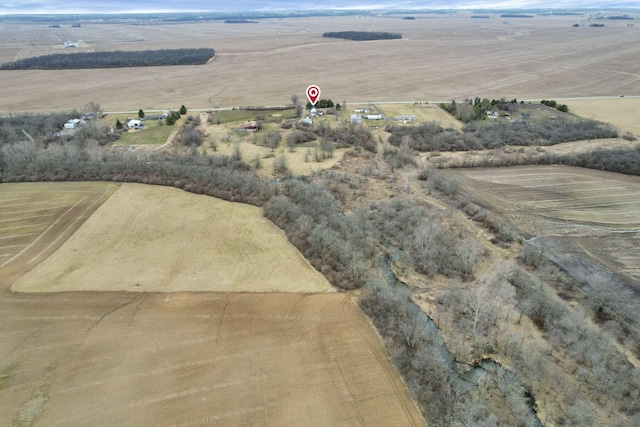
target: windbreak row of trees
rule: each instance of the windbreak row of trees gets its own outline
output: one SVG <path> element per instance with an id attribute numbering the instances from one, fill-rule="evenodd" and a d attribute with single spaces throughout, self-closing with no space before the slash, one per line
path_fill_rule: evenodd
<path id="1" fill-rule="evenodd" d="M 34 69 L 51 70 L 74 69 L 110 68 L 182 65 L 199 65 L 207 63 L 215 54 L 215 50 L 211 48 L 192 48 L 188 49 L 171 49 L 136 51 L 89 52 L 66 54 L 54 54 L 24 59 L 0 65 L 0 70 L 25 70 Z"/>
<path id="2" fill-rule="evenodd" d="M 572 120 L 560 118 L 556 120 L 543 121 L 538 123 L 529 123 L 522 121 L 487 123 L 472 123 L 467 125 L 462 132 L 452 129 L 447 129 L 434 122 L 422 124 L 417 126 L 393 126 L 385 128 L 390 132 L 389 143 L 395 146 L 400 146 L 403 141 L 407 141 L 409 148 L 419 151 L 467 151 L 499 148 L 507 145 L 530 146 L 544 146 L 573 141 L 606 138 L 618 138 L 618 132 L 612 127 L 604 123 L 592 120 Z"/>
<path id="3" fill-rule="evenodd" d="M 492 99 L 476 97 L 472 101 L 471 99 L 466 102 L 458 103 L 454 100 L 447 104 L 444 103 L 440 104 L 440 107 L 459 120 L 466 123 L 476 120 L 484 119 L 487 112 L 496 110 L 501 111 L 507 111 L 512 112 L 517 110 L 518 101 L 515 98 L 510 100 L 503 99 Z"/>
<path id="4" fill-rule="evenodd" d="M 147 154 L 115 151 L 104 151 L 94 142 L 88 141 L 52 144 L 46 149 L 41 145 L 27 140 L 17 143 L 4 145 L 0 149 L 0 182 L 59 181 L 107 181 L 130 182 L 171 186 L 195 193 L 208 195 L 231 201 L 236 201 L 261 206 L 274 195 L 274 188 L 253 174 L 248 172 L 251 167 L 240 159 L 226 156 L 208 156 Z"/>
<path id="5" fill-rule="evenodd" d="M 350 31 L 341 31 L 337 32 L 327 32 L 323 33 L 323 37 L 330 38 L 339 38 L 357 41 L 386 40 L 397 39 L 401 39 L 402 37 L 401 33 L 378 32 Z"/>

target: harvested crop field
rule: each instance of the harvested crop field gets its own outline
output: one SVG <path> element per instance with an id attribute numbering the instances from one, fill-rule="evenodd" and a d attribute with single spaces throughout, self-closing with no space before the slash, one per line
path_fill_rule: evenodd
<path id="1" fill-rule="evenodd" d="M 0 425 L 62 426 L 77 425 L 170 425 L 183 426 L 216 425 L 326 425 L 408 426 L 425 424 L 403 385 L 392 368 L 379 339 L 364 315 L 347 296 L 339 294 L 297 294 L 191 293 L 149 294 L 76 292 L 51 294 L 1 294 L 0 300 Z"/>
<path id="2" fill-rule="evenodd" d="M 64 243 L 82 224 L 120 185 L 112 183 L 65 182 L 67 183 L 25 183 L 0 185 L 0 248 L 0 288 L 3 289 L 17 277 L 36 266 Z"/>
<path id="3" fill-rule="evenodd" d="M 483 200 L 500 212 L 506 215 L 526 237 L 535 236 L 543 241 L 549 241 L 558 247 L 563 246 L 566 252 L 577 252 L 596 260 L 633 281 L 640 281 L 640 254 L 632 249 L 640 245 L 640 177 L 573 167 L 557 166 L 476 169 L 457 172 L 465 177 L 464 185 L 479 199 Z"/>
<path id="4" fill-rule="evenodd" d="M 374 328 L 348 295 L 337 293 L 310 267 L 272 224 L 263 224 L 257 208 L 222 201 L 169 188 L 130 184 L 94 183 L 0 184 L 0 199 L 4 205 L 21 202 L 21 208 L 3 212 L 3 221 L 35 227 L 21 244 L 34 249 L 16 250 L 0 269 L 0 425 L 33 426 L 103 425 L 348 425 L 413 426 L 426 424 L 391 363 Z M 58 230 L 60 243 L 67 239 L 69 227 L 41 225 L 26 212 L 50 204 L 49 224 L 81 224 L 70 238 L 44 261 L 35 257 L 57 240 L 49 235 Z M 246 292 L 248 288 L 272 291 L 277 281 L 296 288 L 298 292 Z M 229 287 L 241 292 L 193 292 L 205 284 L 210 289 Z M 105 292 L 107 283 L 121 281 L 126 291 Z M 14 292 L 23 286 L 34 285 L 33 278 L 41 280 L 34 292 Z M 272 252 L 273 266 L 262 263 L 264 246 Z M 229 285 L 241 279 L 239 271 L 246 271 L 247 287 Z M 127 287 L 143 273 L 148 274 L 141 286 Z M 24 277 L 28 259 L 40 264 Z M 197 268 L 208 269 L 208 280 L 199 279 Z M 67 277 L 81 271 L 80 276 L 59 281 L 56 271 Z M 164 292 L 150 292 L 156 280 Z M 0 230 L 0 238 L 9 236 L 13 230 Z M 89 218 L 86 203 L 96 210 Z M 49 277 L 39 267 L 52 269 Z M 13 293 L 7 289 L 17 279 Z"/>
<path id="5" fill-rule="evenodd" d="M 285 234 L 263 217 L 259 208 L 248 205 L 228 202 L 206 196 L 192 194 L 172 188 L 133 184 L 125 184 L 104 203 L 63 246 L 35 269 L 16 282 L 12 290 L 23 292 L 96 291 L 174 291 L 315 292 L 332 291 L 331 286 L 286 239 Z"/>
<path id="6" fill-rule="evenodd" d="M 479 96 L 488 98 L 549 99 L 590 96 L 639 95 L 640 58 L 640 26 L 628 27 L 626 21 L 608 21 L 605 28 L 573 28 L 585 16 L 536 16 L 530 19 L 505 19 L 490 13 L 490 19 L 471 19 L 470 11 L 453 14 L 418 14 L 415 20 L 404 20 L 402 16 L 323 17 L 268 19 L 249 25 L 232 25 L 217 21 L 194 23 L 164 23 L 141 25 L 83 22 L 81 29 L 49 29 L 46 23 L 6 22 L 0 28 L 0 58 L 3 62 L 62 51 L 62 40 L 82 39 L 86 44 L 75 51 L 102 51 L 197 47 L 210 47 L 216 50 L 216 58 L 203 66 L 152 67 L 129 69 L 42 71 L 0 71 L 0 87 L 3 97 L 0 113 L 31 112 L 79 108 L 91 101 L 99 103 L 105 111 L 131 111 L 176 108 L 183 104 L 192 109 L 246 105 L 281 105 L 289 103 L 293 93 L 303 100 L 305 88 L 312 83 L 321 87 L 323 97 L 350 104 L 380 101 L 441 101 Z M 346 30 L 399 32 L 403 39 L 365 42 L 323 38 L 322 32 Z"/>
<path id="7" fill-rule="evenodd" d="M 638 120 L 638 111 L 640 111 L 640 98 L 634 98 L 622 97 L 624 98 L 606 99 L 595 99 L 573 100 L 567 102 L 571 112 L 585 118 L 597 120 L 611 124 L 618 128 L 622 134 L 629 132 L 633 134 L 637 137 L 640 137 L 640 120 Z"/>

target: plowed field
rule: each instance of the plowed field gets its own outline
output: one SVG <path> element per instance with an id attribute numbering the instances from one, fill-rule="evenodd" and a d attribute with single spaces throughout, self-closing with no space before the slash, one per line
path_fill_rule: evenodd
<path id="1" fill-rule="evenodd" d="M 35 426 L 159 425 L 191 426 L 210 425 L 350 425 L 409 426 L 426 424 L 394 369 L 373 327 L 348 295 L 327 291 L 326 282 L 313 280 L 315 273 L 284 240 L 269 223 L 261 225 L 250 211 L 235 210 L 224 202 L 171 189 L 125 184 L 105 201 L 116 185 L 71 183 L 67 184 L 1 184 L 2 220 L 12 225 L 0 231 L 0 238 L 12 236 L 24 227 L 29 230 L 5 255 L 0 276 L 0 425 Z M 253 292 L 192 292 L 204 283 L 186 273 L 206 266 L 190 264 L 184 253 L 211 260 L 217 271 L 210 270 L 209 289 L 235 275 L 238 270 L 251 272 Z M 31 272 L 41 279 L 39 292 L 12 292 L 7 289 L 29 269 L 28 262 L 38 263 L 56 239 L 49 235 L 61 222 L 78 225 L 76 233 Z M 63 273 L 80 260 L 86 265 L 84 273 L 64 286 L 88 290 L 62 292 L 55 286 L 47 286 L 47 274 L 38 271 L 40 266 L 59 263 Z M 290 272 L 289 284 L 297 282 L 306 292 L 258 292 L 260 282 L 269 291 L 280 267 Z M 138 286 L 123 291 L 101 292 L 90 290 L 122 279 L 125 285 L 137 279 L 136 263 L 141 271 L 158 270 Z M 274 252 L 275 268 L 260 264 L 260 238 L 266 237 Z M 38 204 L 58 206 L 46 216 L 28 214 Z M 156 257 L 138 258 L 135 251 L 145 252 L 145 245 L 157 245 Z M 107 257 L 111 270 L 92 262 L 95 251 Z M 237 238 L 218 245 L 209 243 L 232 231 Z M 152 282 L 165 280 L 161 292 L 150 292 Z M 88 209 L 76 209 L 85 202 L 96 211 L 87 221 Z M 221 258 L 221 248 L 234 254 L 235 260 Z M 26 204 L 10 211 L 4 208 L 13 202 Z M 108 258 L 110 252 L 124 252 L 123 258 Z M 49 277 L 52 283 L 63 284 L 55 274 Z M 175 256 L 179 263 L 164 252 L 167 246 Z M 88 192 L 94 199 L 79 196 Z M 61 233 L 58 244 L 67 237 Z M 128 252 L 121 245 L 132 245 Z"/>
<path id="2" fill-rule="evenodd" d="M 630 279 L 640 282 L 640 254 L 634 248 L 638 248 L 640 236 L 640 177 L 580 168 L 557 166 L 542 167 L 520 167 L 466 170 L 460 173 L 466 177 L 465 184 L 477 197 L 488 201 L 491 206 L 508 216 L 526 235 L 546 239 L 569 253 L 576 252 L 589 256 Z"/>

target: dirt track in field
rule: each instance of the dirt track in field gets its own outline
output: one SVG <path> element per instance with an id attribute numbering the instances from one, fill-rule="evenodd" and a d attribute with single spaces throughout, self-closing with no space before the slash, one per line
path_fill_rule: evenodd
<path id="1" fill-rule="evenodd" d="M 605 28 L 573 28 L 582 16 L 536 16 L 530 19 L 504 19 L 495 14 L 489 19 L 471 19 L 468 11 L 451 15 L 419 15 L 415 21 L 403 20 L 402 16 L 266 19 L 257 24 L 231 25 L 220 22 L 144 25 L 83 23 L 82 28 L 41 29 L 46 24 L 6 23 L 0 29 L 0 40 L 12 40 L 0 47 L 0 58 L 5 61 L 60 51 L 61 40 L 75 38 L 84 40 L 88 47 L 76 50 L 114 51 L 198 47 L 213 47 L 218 56 L 204 66 L 151 67 L 147 68 L 49 71 L 0 71 L 0 90 L 4 96 L 0 112 L 43 111 L 79 108 L 91 101 L 99 103 L 105 111 L 129 111 L 178 108 L 182 103 L 190 108 L 248 105 L 282 105 L 290 102 L 291 94 L 304 99 L 304 89 L 311 83 L 321 86 L 323 96 L 338 102 L 462 100 L 471 97 L 534 99 L 552 99 L 591 96 L 639 95 L 640 69 L 640 27 L 628 27 L 625 21 L 608 21 Z M 323 38 L 322 32 L 346 30 L 400 32 L 403 40 L 361 42 Z"/>
<path id="2" fill-rule="evenodd" d="M 89 255 L 91 238 L 86 230 L 101 230 L 92 239 L 109 239 L 109 231 L 91 224 L 97 219 L 113 227 L 123 226 L 107 221 L 115 206 L 124 220 L 138 210 L 131 194 L 152 206 L 154 198 L 165 207 L 162 218 L 150 207 L 147 227 L 155 219 L 163 228 L 155 231 L 162 236 L 200 210 L 201 197 L 172 189 L 125 184 L 121 187 L 108 183 L 0 184 L 0 197 L 3 207 L 13 204 L 16 209 L 2 211 L 0 238 L 8 237 L 27 227 L 19 246 L 4 248 L 5 259 L 0 274 L 0 425 L 32 426 L 105 425 L 320 425 L 414 426 L 426 424 L 392 365 L 373 327 L 348 295 L 332 292 L 313 293 L 245 292 L 41 292 L 19 293 L 8 291 L 13 281 L 27 270 L 27 260 L 38 259 L 67 237 L 64 233 L 57 240 L 51 232 L 64 222 L 61 232 L 69 231 L 74 223 L 78 231 L 58 249 L 61 253 L 82 233 L 86 245 L 75 252 L 77 260 Z M 149 267 L 163 268 L 168 259 L 160 257 L 145 260 Z M 40 204 L 52 208 L 42 218 L 28 213 Z M 125 264 L 112 264 L 113 280 L 129 269 Z M 197 236 L 188 235 L 187 249 L 211 250 L 197 246 Z M 302 274 L 294 256 L 290 258 L 292 275 Z M 130 245 L 139 235 L 117 235 Z M 72 263 L 74 258 L 56 258 L 56 251 L 41 266 L 54 259 Z M 254 229 L 260 228 L 246 211 L 243 216 Z M 263 281 L 268 282 L 273 270 L 263 268 Z M 170 209 L 175 198 L 181 202 L 182 210 Z M 225 214 L 242 212 L 217 205 Z M 188 277 L 174 287 L 188 288 Z M 252 241 L 236 239 L 236 247 Z M 245 259 L 244 268 L 255 268 Z M 87 220 L 86 215 L 95 208 L 95 213 Z M 157 235 L 147 230 L 150 239 Z M 274 247 L 283 247 L 270 239 Z M 118 249 L 116 241 L 109 248 Z"/>

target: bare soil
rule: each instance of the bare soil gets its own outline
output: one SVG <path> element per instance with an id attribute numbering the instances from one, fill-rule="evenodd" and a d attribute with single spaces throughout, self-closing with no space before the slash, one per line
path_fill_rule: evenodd
<path id="1" fill-rule="evenodd" d="M 50 294 L 0 294 L 0 379 L 0 424 L 46 426 L 93 425 L 342 425 L 414 426 L 425 424 L 388 359 L 375 330 L 346 294 L 150 293 L 123 293 L 74 292 Z"/>
<path id="2" fill-rule="evenodd" d="M 580 168 L 560 166 L 528 167 L 477 169 L 452 172 L 465 177 L 464 185 L 480 200 L 487 202 L 498 211 L 506 215 L 522 232 L 525 237 L 535 236 L 553 241 L 562 251 L 580 253 L 598 261 L 614 271 L 637 282 L 640 280 L 640 256 L 631 248 L 636 247 L 640 232 L 640 202 L 637 196 L 640 192 L 640 177 Z"/>
<path id="3" fill-rule="evenodd" d="M 305 100 L 305 88 L 312 83 L 321 86 L 323 97 L 350 104 L 375 101 L 438 101 L 478 96 L 490 98 L 549 99 L 589 96 L 639 95 L 640 65 L 640 27 L 627 27 L 626 21 L 608 21 L 605 28 L 572 28 L 582 17 L 572 16 L 539 16 L 529 19 L 504 19 L 494 15 L 489 19 L 472 19 L 467 11 L 451 15 L 420 15 L 415 21 L 403 20 L 401 16 L 270 19 L 251 25 L 231 25 L 220 22 L 144 25 L 83 23 L 81 28 L 49 29 L 45 23 L 4 23 L 0 29 L 0 60 L 7 61 L 56 52 L 134 50 L 192 47 L 213 47 L 217 57 L 204 66 L 189 66 L 57 71 L 0 71 L 0 84 L 3 100 L 0 113 L 23 111 L 44 111 L 79 108 L 90 101 L 98 102 L 105 111 L 129 111 L 178 108 L 182 103 L 190 108 L 248 105 L 286 105 L 293 94 Z M 322 38 L 322 32 L 343 30 L 401 32 L 402 40 L 362 42 Z M 83 40 L 87 45 L 76 50 L 61 48 L 61 40 Z"/>
<path id="4" fill-rule="evenodd" d="M 106 425 L 345 425 L 415 426 L 426 424 L 390 361 L 373 326 L 353 302 L 351 296 L 330 291 L 295 251 L 273 225 L 261 223 L 254 207 L 233 204 L 168 188 L 112 183 L 0 184 L 1 205 L 14 208 L 1 211 L 0 322 L 0 425 L 31 426 Z M 12 292 L 7 289 L 29 269 L 38 277 L 39 266 L 55 264 L 65 273 L 74 262 L 86 263 L 83 279 L 67 282 L 66 289 L 96 289 L 108 282 L 116 283 L 128 274 L 149 273 L 141 287 L 113 292 Z M 192 276 L 193 268 L 209 269 L 208 290 L 245 270 L 252 289 L 268 289 L 272 276 L 308 292 L 311 288 L 322 293 L 243 292 L 194 292 L 203 282 Z M 165 293 L 150 292 L 155 281 L 162 282 L 164 273 L 175 281 L 162 287 Z M 40 291 L 62 290 L 46 284 L 56 278 L 43 274 Z M 191 264 L 187 256 L 206 259 L 216 268 Z M 265 247 L 271 250 L 272 266 L 260 262 Z M 5 243 L 20 233 L 20 237 L 10 245 Z M 283 277 L 279 269 L 288 271 L 289 277 Z"/>

